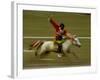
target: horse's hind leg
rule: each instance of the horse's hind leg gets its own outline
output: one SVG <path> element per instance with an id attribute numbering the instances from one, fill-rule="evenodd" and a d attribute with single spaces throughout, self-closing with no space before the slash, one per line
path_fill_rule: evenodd
<path id="1" fill-rule="evenodd" d="M 39 57 L 42 57 L 45 53 L 46 51 L 43 49 L 42 49 L 37 53 Z"/>
<path id="2" fill-rule="evenodd" d="M 29 50 L 32 50 L 33 45 L 31 43 L 29 46 Z"/>
<path id="3" fill-rule="evenodd" d="M 35 53 L 35 57 L 36 56 L 38 55 L 38 51 L 36 49 L 34 53 Z"/>

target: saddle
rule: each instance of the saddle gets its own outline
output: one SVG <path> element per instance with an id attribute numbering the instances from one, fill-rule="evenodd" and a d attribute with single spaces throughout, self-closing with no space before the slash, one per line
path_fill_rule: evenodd
<path id="1" fill-rule="evenodd" d="M 65 41 L 65 39 L 61 39 L 63 40 L 56 40 L 54 41 L 54 45 L 56 49 L 57 52 L 60 53 L 62 52 L 62 45 Z"/>

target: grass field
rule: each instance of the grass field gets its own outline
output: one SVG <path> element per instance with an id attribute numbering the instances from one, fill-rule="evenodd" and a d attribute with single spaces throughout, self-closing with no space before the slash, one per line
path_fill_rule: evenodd
<path id="1" fill-rule="evenodd" d="M 90 42 L 91 40 L 87 38 L 81 39 L 80 40 L 82 47 L 80 48 L 78 48 L 74 46 L 71 47 L 72 51 L 79 57 L 77 58 L 71 54 L 68 54 L 68 58 L 67 56 L 60 58 L 58 58 L 56 53 L 53 53 L 53 52 L 45 56 L 44 58 L 40 59 L 35 56 L 34 55 L 34 50 L 33 52 L 29 50 L 28 51 L 29 45 L 33 39 L 34 38 L 24 38 L 25 37 L 53 37 L 54 33 L 54 30 L 52 26 L 48 20 L 48 18 L 52 15 L 54 16 L 55 20 L 57 20 L 59 22 L 63 22 L 65 25 L 67 30 L 74 34 L 78 35 L 80 37 L 90 37 L 90 25 L 91 15 L 89 14 L 79 13 L 75 13 L 59 12 L 50 12 L 36 11 L 32 11 L 24 10 L 23 12 L 23 43 L 23 68 L 26 69 L 42 68 L 55 67 L 64 67 L 79 66 L 83 66 L 90 65 L 91 63 L 91 57 L 90 46 L 91 48 Z M 49 39 L 47 40 L 51 40 L 53 39 Z M 45 38 L 44 40 L 46 40 Z"/>

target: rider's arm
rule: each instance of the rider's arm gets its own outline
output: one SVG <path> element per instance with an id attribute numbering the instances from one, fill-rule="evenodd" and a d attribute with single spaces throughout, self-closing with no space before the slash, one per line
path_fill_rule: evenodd
<path id="1" fill-rule="evenodd" d="M 49 20 L 51 24 L 52 24 L 56 31 L 57 33 L 59 30 L 59 24 L 52 19 L 51 17 Z"/>
<path id="2" fill-rule="evenodd" d="M 65 36 L 70 39 L 73 39 L 73 36 L 70 32 L 66 31 L 65 32 Z"/>

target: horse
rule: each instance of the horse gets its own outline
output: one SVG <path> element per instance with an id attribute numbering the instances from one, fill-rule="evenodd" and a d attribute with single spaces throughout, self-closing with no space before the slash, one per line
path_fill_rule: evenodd
<path id="1" fill-rule="evenodd" d="M 36 41 L 32 42 L 35 44 L 35 48 L 37 44 L 38 46 L 38 47 L 35 52 L 36 57 L 38 54 L 40 56 L 49 52 L 57 52 L 58 45 L 56 45 L 55 46 L 54 41 L 42 41 L 38 40 L 40 41 Z M 70 46 L 73 45 L 78 46 L 76 47 L 81 47 L 81 44 L 79 39 L 75 34 L 73 38 L 74 39 L 65 39 L 65 40 L 62 44 L 62 53 L 64 54 L 59 54 L 59 52 L 57 56 L 60 57 L 62 57 L 62 55 L 68 53 L 66 52 L 70 52 Z M 39 47 L 40 49 L 38 52 Z M 33 46 L 34 46 L 34 45 L 33 44 Z"/>

